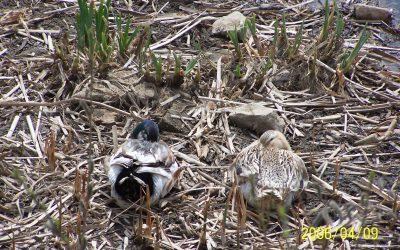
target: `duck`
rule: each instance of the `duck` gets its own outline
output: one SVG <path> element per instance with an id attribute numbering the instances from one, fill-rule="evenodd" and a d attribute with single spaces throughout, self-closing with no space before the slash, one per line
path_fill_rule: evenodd
<path id="1" fill-rule="evenodd" d="M 121 208 L 125 209 L 131 207 L 133 202 L 136 202 L 143 197 L 145 201 L 147 186 L 150 193 L 150 205 L 155 205 L 158 201 L 169 193 L 178 179 L 182 170 L 173 153 L 167 144 L 160 140 L 159 126 L 153 120 L 144 120 L 135 127 L 126 141 L 120 146 L 116 152 L 109 157 L 108 170 L 108 177 L 111 184 L 111 196 Z"/>
<path id="2" fill-rule="evenodd" d="M 267 130 L 262 134 L 260 138 L 243 149 L 235 158 L 232 165 L 232 169 L 236 172 L 237 184 L 244 198 L 251 207 L 273 208 L 280 204 L 285 207 L 289 207 L 307 186 L 309 181 L 309 177 L 304 162 L 298 155 L 293 152 L 289 143 L 281 132 L 274 130 Z"/>

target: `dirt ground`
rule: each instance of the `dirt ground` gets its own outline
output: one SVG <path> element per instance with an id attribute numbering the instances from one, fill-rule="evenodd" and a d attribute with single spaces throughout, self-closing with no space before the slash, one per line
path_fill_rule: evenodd
<path id="1" fill-rule="evenodd" d="M 112 17 L 120 13 L 125 17 L 132 16 L 132 26 L 148 24 L 151 29 L 151 47 L 165 41 L 170 41 L 152 51 L 167 61 L 173 51 L 181 55 L 184 67 L 191 58 L 198 58 L 199 63 L 180 86 L 160 85 L 138 72 L 137 57 L 125 58 L 114 55 L 106 72 L 91 74 L 87 57 L 76 49 L 75 15 L 78 9 L 76 1 L 28 1 L 2 0 L 0 6 L 0 245 L 10 249 L 41 248 L 136 249 L 222 249 L 234 247 L 241 249 L 400 249 L 400 198 L 399 194 L 400 150 L 400 127 L 398 122 L 400 102 L 400 66 L 399 49 L 391 46 L 390 39 L 399 39 L 397 24 L 369 23 L 369 29 L 373 34 L 357 58 L 357 62 L 348 74 L 343 94 L 330 87 L 337 79 L 336 67 L 342 53 L 354 47 L 364 24 L 351 15 L 351 6 L 341 2 L 346 24 L 341 43 L 329 57 L 313 61 L 314 47 L 307 47 L 318 39 L 325 13 L 319 4 L 295 6 L 302 1 L 169 1 L 160 0 L 148 3 L 136 1 L 112 1 Z M 275 110 L 285 123 L 284 132 L 293 149 L 305 161 L 311 181 L 302 198 L 282 217 L 275 210 L 260 214 L 250 207 L 246 211 L 238 207 L 229 176 L 229 167 L 238 152 L 259 137 L 258 131 L 234 125 L 227 110 L 250 103 L 260 103 Z M 170 145 L 181 165 L 186 167 L 181 179 L 169 195 L 151 210 L 141 209 L 121 210 L 110 197 L 110 187 L 103 163 L 117 145 L 122 143 L 135 124 L 145 117 L 159 122 L 162 139 Z M 279 54 L 266 73 L 261 72 L 266 58 L 257 54 L 254 44 L 241 44 L 245 59 L 241 64 L 235 58 L 234 47 L 228 37 L 211 35 L 213 21 L 238 9 L 247 17 L 256 16 L 258 33 L 267 49 L 273 41 L 273 21 L 285 12 L 290 41 L 294 41 L 296 32 L 304 20 L 304 37 L 297 56 L 291 59 Z M 313 227 L 323 229 L 328 227 L 334 237 L 315 239 L 305 237 L 304 230 Z M 169 39 L 201 18 L 199 23 L 177 38 Z M 243 75 L 239 79 L 233 73 L 239 63 Z M 375 238 L 366 234 L 374 228 L 379 232 Z M 73 59 L 79 57 L 79 65 L 73 69 Z M 64 59 L 57 51 L 64 48 Z"/>

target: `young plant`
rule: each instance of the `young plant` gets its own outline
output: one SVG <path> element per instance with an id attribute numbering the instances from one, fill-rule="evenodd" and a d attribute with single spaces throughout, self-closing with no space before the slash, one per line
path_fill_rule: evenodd
<path id="1" fill-rule="evenodd" d="M 139 38 L 138 45 L 136 49 L 136 54 L 138 58 L 138 69 L 141 74 L 143 71 L 143 66 L 145 62 L 146 58 L 146 54 L 149 49 L 149 47 L 151 40 L 151 33 L 150 26 L 144 26 L 144 28 L 143 32 Z"/>
<path id="2" fill-rule="evenodd" d="M 332 11 L 330 11 L 329 2 L 328 0 L 325 0 L 325 12 L 323 29 L 321 31 L 318 41 L 320 43 L 324 42 L 328 37 L 329 33 L 329 30 L 333 22 L 334 14 L 334 10 L 336 5 L 336 1 L 334 0 L 333 3 Z"/>
<path id="3" fill-rule="evenodd" d="M 155 70 L 155 80 L 157 84 L 161 83 L 162 77 L 162 70 L 163 62 L 161 56 L 157 58 L 153 52 L 151 55 L 152 59 L 152 63 Z"/>
<path id="4" fill-rule="evenodd" d="M 236 29 L 236 27 L 234 31 L 228 31 L 228 34 L 235 48 L 236 54 L 240 62 L 241 58 L 242 60 L 242 55 L 241 50 L 239 44 L 239 40 L 238 33 Z"/>
<path id="5" fill-rule="evenodd" d="M 122 28 L 122 25 L 121 16 L 117 16 L 116 19 L 117 27 L 118 31 L 118 35 L 117 40 L 118 38 L 119 51 L 120 55 L 125 55 L 127 50 L 131 44 L 134 38 L 138 35 L 141 30 L 141 27 L 139 26 L 138 25 L 132 33 L 133 34 L 129 34 L 129 27 L 131 22 L 131 18 L 129 16 L 128 18 L 124 28 Z"/>
<path id="6" fill-rule="evenodd" d="M 274 28 L 273 49 L 271 54 L 273 59 L 273 57 L 278 53 L 282 54 L 280 53 L 287 51 L 288 45 L 288 37 L 286 29 L 286 18 L 284 14 L 282 18 L 282 23 L 278 22 L 279 21 L 275 19 Z M 280 31 L 279 33 L 279 29 L 280 27 Z"/>
<path id="7" fill-rule="evenodd" d="M 336 8 L 336 26 L 335 33 L 336 39 L 339 39 L 342 34 L 343 33 L 345 24 L 342 13 L 341 13 L 337 7 Z"/>
<path id="8" fill-rule="evenodd" d="M 245 25 L 250 32 L 252 36 L 257 49 L 258 53 L 260 56 L 264 56 L 264 50 L 262 47 L 260 40 L 257 35 L 256 32 L 256 17 L 254 16 L 250 18 L 246 18 Z"/>
<path id="9" fill-rule="evenodd" d="M 241 71 L 241 65 L 238 63 L 235 68 L 234 70 L 234 74 L 236 78 L 240 78 L 242 76 Z"/>
<path id="10" fill-rule="evenodd" d="M 78 0 L 79 10 L 79 11 L 76 16 L 77 41 L 78 47 L 79 50 L 83 51 L 84 49 L 89 47 L 89 41 L 94 39 L 94 36 L 92 26 L 93 18 L 95 9 L 94 4 L 94 2 L 91 2 L 89 6 L 88 5 L 86 0 Z"/>
<path id="11" fill-rule="evenodd" d="M 111 56 L 113 49 L 113 45 L 109 35 L 108 19 L 111 0 L 101 0 L 99 7 L 96 9 L 93 1 L 88 5 L 86 0 L 78 0 L 79 8 L 79 12 L 77 15 L 76 22 L 78 45 L 78 49 L 84 52 L 88 51 L 88 55 L 91 62 L 95 59 L 102 63 L 107 63 Z"/>
<path id="12" fill-rule="evenodd" d="M 357 43 L 349 55 L 344 58 L 339 66 L 339 70 L 344 73 L 347 73 L 350 69 L 350 68 L 353 63 L 355 59 L 359 53 L 363 45 L 368 41 L 370 34 L 370 32 L 366 30 L 366 26 L 365 26 L 359 39 Z"/>
<path id="13" fill-rule="evenodd" d="M 173 53 L 174 61 L 174 78 L 177 78 L 181 76 L 182 75 L 181 62 L 181 56 L 177 56 L 176 53 Z"/>
<path id="14" fill-rule="evenodd" d="M 188 75 L 194 68 L 198 62 L 198 59 L 196 58 L 192 58 L 188 63 L 184 72 L 184 75 Z"/>
<path id="15" fill-rule="evenodd" d="M 178 87 L 184 83 L 184 72 L 182 68 L 182 61 L 181 56 L 179 56 L 174 52 L 173 51 L 174 63 L 174 70 L 173 77 L 168 79 L 167 80 L 167 84 L 168 84 L 174 87 Z M 166 71 L 169 72 L 169 69 Z"/>
<path id="16" fill-rule="evenodd" d="M 272 47 L 269 54 L 269 58 L 274 59 L 275 56 L 278 48 L 278 44 L 279 26 L 279 22 L 277 18 L 275 18 L 274 25 L 274 34 L 272 43 Z"/>
<path id="17" fill-rule="evenodd" d="M 281 29 L 280 36 L 281 41 L 283 41 L 283 45 L 285 49 L 288 45 L 288 36 L 286 28 L 286 18 L 285 14 L 283 14 L 282 19 Z"/>
<path id="18" fill-rule="evenodd" d="M 296 34 L 295 39 L 293 46 L 289 46 L 287 50 L 287 54 L 289 58 L 291 58 L 295 55 L 296 55 L 300 46 L 302 41 L 303 25 L 304 24 L 303 21 L 299 29 Z"/>
<path id="19" fill-rule="evenodd" d="M 97 43 L 96 50 L 101 61 L 101 62 L 106 63 L 110 60 L 111 54 L 113 50 L 113 46 L 111 40 L 109 36 L 109 32 L 108 21 L 110 5 L 111 0 L 107 0 L 106 4 L 103 0 L 101 0 L 100 4 L 98 8 L 95 12 L 95 21 L 96 33 Z"/>
<path id="20" fill-rule="evenodd" d="M 239 41 L 245 42 L 247 40 L 248 30 L 246 25 L 242 26 L 244 27 L 241 27 L 238 33 L 238 38 L 241 40 Z"/>

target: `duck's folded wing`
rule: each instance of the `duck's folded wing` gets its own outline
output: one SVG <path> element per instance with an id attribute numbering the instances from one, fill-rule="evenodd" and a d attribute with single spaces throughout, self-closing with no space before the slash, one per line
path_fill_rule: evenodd
<path id="1" fill-rule="evenodd" d="M 268 152 L 276 154 L 275 161 L 263 161 L 264 171 L 261 172 L 260 181 L 261 186 L 266 187 L 273 189 L 281 190 L 281 192 L 295 192 L 303 189 L 307 186 L 309 178 L 305 165 L 302 159 L 294 153 L 290 151 L 284 150 L 279 150 Z"/>
<path id="2" fill-rule="evenodd" d="M 175 162 L 175 158 L 172 152 L 169 148 L 168 145 L 162 142 L 151 142 L 140 140 L 132 139 L 128 139 L 118 150 L 111 158 L 110 165 L 114 164 L 128 168 L 133 165 L 140 166 L 136 171 L 143 172 L 153 172 L 156 174 L 166 175 L 169 170 L 169 167 Z M 158 171 L 157 168 L 161 168 Z"/>
<path id="3" fill-rule="evenodd" d="M 236 171 L 237 176 L 239 177 L 239 182 L 241 179 L 243 180 L 251 176 L 259 174 L 261 161 L 260 163 L 260 148 L 258 144 L 258 141 L 256 141 L 251 144 L 240 152 L 235 159 L 232 166 Z"/>
<path id="4" fill-rule="evenodd" d="M 305 188 L 308 184 L 309 180 L 309 176 L 308 175 L 307 170 L 303 161 L 300 157 L 292 152 L 284 151 L 291 154 L 291 159 L 290 170 L 287 181 L 288 181 L 288 186 L 291 191 L 297 191 L 305 189 Z"/>

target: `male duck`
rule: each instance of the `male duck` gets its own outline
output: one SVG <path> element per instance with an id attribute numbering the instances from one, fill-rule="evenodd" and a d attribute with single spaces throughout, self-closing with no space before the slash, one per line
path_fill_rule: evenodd
<path id="1" fill-rule="evenodd" d="M 147 186 L 149 187 L 150 195 L 150 204 L 156 203 L 159 199 L 163 197 L 172 189 L 182 170 L 175 158 L 173 153 L 170 149 L 167 144 L 159 140 L 159 129 L 157 124 L 150 120 L 145 120 L 135 127 L 130 136 L 110 158 L 109 165 L 108 176 L 111 183 L 111 196 L 116 199 L 117 204 L 123 208 L 129 207 L 131 203 L 136 201 L 145 196 Z"/>
<path id="2" fill-rule="evenodd" d="M 240 152 L 235 159 L 233 163 L 233 167 L 236 171 L 239 186 L 242 193 L 248 204 L 254 207 L 264 206 L 274 207 L 275 202 L 283 203 L 287 206 L 291 204 L 294 199 L 308 184 L 309 178 L 304 162 L 300 157 L 293 153 L 290 146 L 285 137 L 280 131 L 268 130 L 262 134 L 259 140 L 254 142 Z"/>

